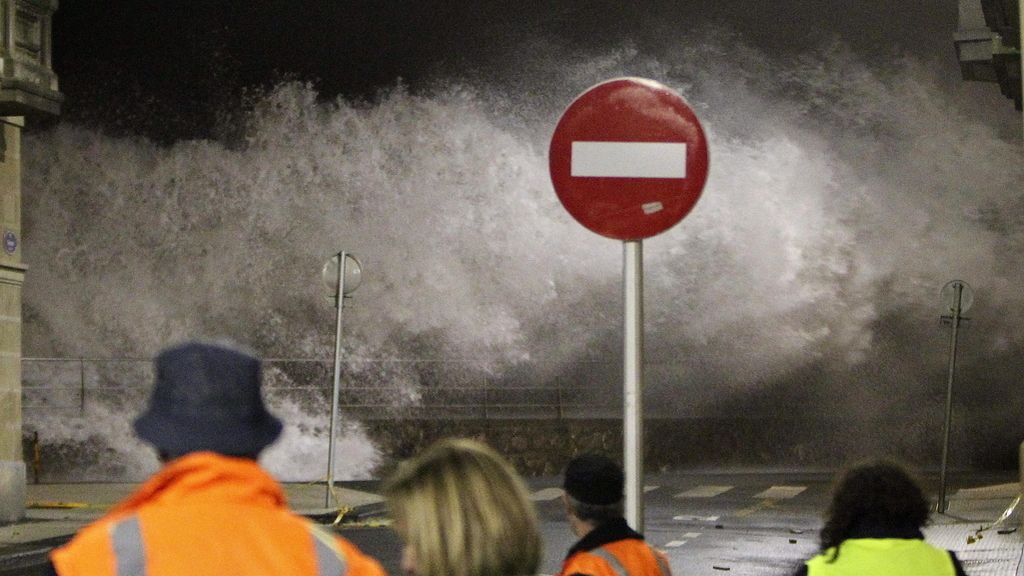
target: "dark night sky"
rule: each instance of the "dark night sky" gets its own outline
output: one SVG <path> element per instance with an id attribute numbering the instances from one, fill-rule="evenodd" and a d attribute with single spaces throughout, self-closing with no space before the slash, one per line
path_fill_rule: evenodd
<path id="1" fill-rule="evenodd" d="M 694 28 L 711 25 L 739 34 L 742 40 L 775 56 L 795 53 L 839 37 L 869 60 L 885 61 L 907 52 L 943 69 L 952 89 L 979 100 L 979 113 L 998 125 L 1013 118 L 1012 104 L 1001 98 L 995 85 L 960 86 L 952 37 L 956 22 L 956 2 L 949 0 L 872 0 L 855 2 L 759 1 L 622 2 L 612 1 L 482 2 L 459 0 L 412 2 L 379 1 L 301 2 L 277 0 L 188 2 L 180 0 L 63 0 L 54 20 L 55 65 L 66 97 L 65 119 L 103 124 L 116 131 L 140 132 L 164 140 L 201 136 L 218 114 L 236 102 L 244 87 L 265 86 L 287 77 L 315 82 L 323 97 L 372 98 L 379 88 L 392 86 L 400 79 L 415 91 L 438 78 L 485 79 L 509 73 L 523 56 L 520 49 L 532 39 L 543 38 L 550 50 L 594 50 L 630 41 L 641 50 L 656 51 Z"/>

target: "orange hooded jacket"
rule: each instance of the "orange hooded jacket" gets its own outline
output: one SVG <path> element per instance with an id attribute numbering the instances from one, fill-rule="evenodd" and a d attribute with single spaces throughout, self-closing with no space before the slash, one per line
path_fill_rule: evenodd
<path id="1" fill-rule="evenodd" d="M 642 535 L 630 528 L 624 518 L 620 517 L 602 522 L 589 531 L 572 547 L 563 563 L 559 576 L 583 575 L 588 576 L 671 576 L 671 569 L 666 555 L 661 551 L 655 549 L 645 542 Z"/>
<path id="2" fill-rule="evenodd" d="M 345 540 L 322 531 L 309 521 L 288 511 L 282 487 L 253 460 L 203 452 L 176 458 L 102 518 L 81 530 L 71 542 L 51 552 L 51 560 L 59 576 L 95 576 L 262 575 L 385 576 L 379 564 Z"/>
<path id="3" fill-rule="evenodd" d="M 666 558 L 641 540 L 628 539 L 609 543 L 589 551 L 580 551 L 566 559 L 560 574 L 567 576 L 578 574 L 590 576 L 672 576 Z"/>

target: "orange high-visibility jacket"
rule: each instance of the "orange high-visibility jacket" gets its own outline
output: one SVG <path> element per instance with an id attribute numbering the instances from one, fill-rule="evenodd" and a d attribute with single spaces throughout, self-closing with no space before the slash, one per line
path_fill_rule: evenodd
<path id="1" fill-rule="evenodd" d="M 670 576 L 671 573 L 667 563 L 667 559 L 642 540 L 636 539 L 625 539 L 604 544 L 591 550 L 577 552 L 564 561 L 560 576 L 570 576 L 576 574 L 592 576 Z"/>
<path id="2" fill-rule="evenodd" d="M 379 564 L 342 538 L 328 534 L 309 521 L 288 511 L 282 487 L 254 461 L 206 452 L 189 454 L 168 464 L 101 519 L 81 530 L 71 542 L 51 552 L 51 560 L 59 576 L 144 576 L 217 575 L 385 576 Z"/>

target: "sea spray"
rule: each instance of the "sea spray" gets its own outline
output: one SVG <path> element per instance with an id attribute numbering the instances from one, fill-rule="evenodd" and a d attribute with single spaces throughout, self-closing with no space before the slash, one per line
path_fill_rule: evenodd
<path id="1" fill-rule="evenodd" d="M 548 181 L 545 151 L 554 121 L 574 95 L 611 76 L 655 77 L 687 97 L 708 130 L 712 170 L 701 201 L 684 223 L 645 244 L 648 377 L 652 413 L 676 417 L 747 414 L 767 418 L 798 398 L 805 414 L 926 419 L 944 363 L 945 339 L 937 320 L 939 287 L 956 276 L 969 281 L 979 295 L 964 370 L 985 370 L 986 398 L 971 397 L 977 415 L 994 405 L 1019 414 L 1021 401 L 1002 382 L 1019 371 L 1023 272 L 1015 258 L 1024 239 L 1020 150 L 957 108 L 926 66 L 909 57 L 880 66 L 866 64 L 837 43 L 794 58 L 773 58 L 732 39 L 698 33 L 655 55 L 627 45 L 598 54 L 530 57 L 492 83 L 439 82 L 434 89 L 413 93 L 399 85 L 370 103 L 318 98 L 315 88 L 300 82 L 283 83 L 257 99 L 235 141 L 182 141 L 163 147 L 142 138 L 113 138 L 91 128 L 66 124 L 25 138 L 25 355 L 149 357 L 170 341 L 198 335 L 225 335 L 246 343 L 268 357 L 329 359 L 333 344 L 333 313 L 317 277 L 323 261 L 342 248 L 360 256 L 365 279 L 345 315 L 347 379 L 365 378 L 398 390 L 396 402 L 416 402 L 418 388 L 445 380 L 447 372 L 418 370 L 414 361 L 448 360 L 454 370 L 499 387 L 514 378 L 542 386 L 596 382 L 593 397 L 605 396 L 618 374 L 620 245 L 583 231 L 559 206 Z M 362 447 L 354 460 L 369 470 L 377 459 L 372 448 Z M 322 426 L 306 426 L 295 446 L 323 436 Z M 389 359 L 408 360 L 382 377 L 375 373 Z M 288 411 L 292 418 L 323 421 L 307 408 Z M 26 427 L 37 426 L 37 414 L 26 412 Z M 328 390 L 327 373 L 313 385 Z"/>

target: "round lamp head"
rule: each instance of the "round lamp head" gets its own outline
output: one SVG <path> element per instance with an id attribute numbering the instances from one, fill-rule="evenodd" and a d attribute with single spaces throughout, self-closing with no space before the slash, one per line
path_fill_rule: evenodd
<path id="1" fill-rule="evenodd" d="M 344 296 L 349 296 L 358 288 L 361 282 L 361 265 L 357 258 L 350 254 L 344 252 L 346 260 L 344 275 Z M 322 271 L 322 277 L 324 284 L 329 291 L 328 296 L 333 299 L 338 293 L 339 259 L 339 255 L 336 254 L 324 264 Z"/>

